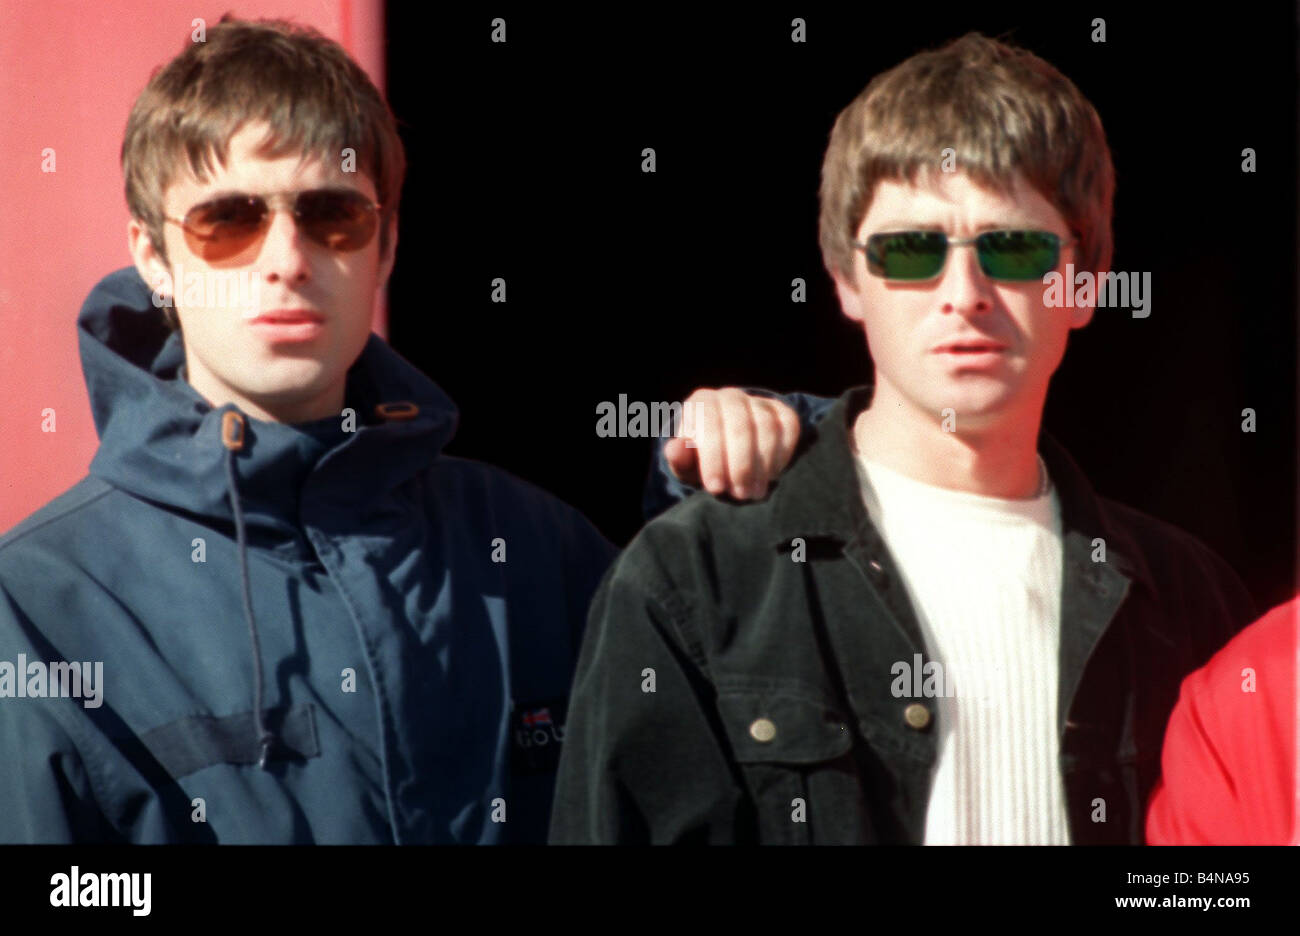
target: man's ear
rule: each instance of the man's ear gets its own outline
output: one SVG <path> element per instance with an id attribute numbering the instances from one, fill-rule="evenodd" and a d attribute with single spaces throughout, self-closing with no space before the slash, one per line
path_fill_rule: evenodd
<path id="1" fill-rule="evenodd" d="M 380 259 L 377 281 L 377 285 L 380 290 L 385 288 L 394 266 L 398 236 L 398 214 L 395 210 L 389 219 L 389 234 L 387 242 L 387 251 Z"/>
<path id="2" fill-rule="evenodd" d="M 832 276 L 842 309 L 845 315 L 855 321 L 862 322 L 864 317 L 862 298 L 855 285 L 837 270 Z"/>
<path id="3" fill-rule="evenodd" d="M 133 258 L 135 267 L 144 281 L 157 296 L 170 296 L 174 294 L 174 287 L 170 271 L 155 248 L 144 226 L 138 220 L 131 218 L 127 223 L 128 249 Z"/>
<path id="4" fill-rule="evenodd" d="M 1093 316 L 1094 309 L 1088 305 L 1084 307 L 1076 307 L 1071 310 L 1071 320 L 1070 325 L 1071 329 L 1077 329 L 1082 328 L 1089 324 Z"/>
<path id="5" fill-rule="evenodd" d="M 1100 291 L 1108 271 L 1102 271 L 1096 274 L 1094 296 L 1094 305 L 1087 305 L 1083 306 L 1075 305 L 1070 309 L 1070 329 L 1076 329 L 1082 328 L 1089 324 L 1093 316 L 1095 308 L 1095 298 L 1100 296 Z M 1066 283 L 1065 288 L 1070 289 L 1074 288 L 1073 284 Z"/>

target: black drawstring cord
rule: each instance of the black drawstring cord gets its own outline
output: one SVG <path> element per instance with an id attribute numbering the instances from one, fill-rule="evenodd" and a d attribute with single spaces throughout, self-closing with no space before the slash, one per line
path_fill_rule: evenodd
<path id="1" fill-rule="evenodd" d="M 245 526 L 236 484 L 234 465 L 234 452 L 242 448 L 244 441 L 244 425 L 241 415 L 231 410 L 224 415 L 222 427 L 223 442 L 226 448 L 225 467 L 229 493 L 235 521 L 237 542 L 240 564 L 242 603 L 251 641 L 254 671 L 254 719 L 260 750 L 259 767 L 265 769 L 276 739 L 274 734 L 268 730 L 263 718 L 263 670 L 259 638 L 253 613 L 247 560 Z"/>

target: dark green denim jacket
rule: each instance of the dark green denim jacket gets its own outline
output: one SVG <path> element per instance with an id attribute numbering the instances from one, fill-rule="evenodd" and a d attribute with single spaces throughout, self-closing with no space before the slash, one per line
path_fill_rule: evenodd
<path id="1" fill-rule="evenodd" d="M 593 602 L 572 695 L 550 832 L 551 843 L 921 843 L 937 750 L 937 710 L 932 700 L 894 697 L 891 665 L 928 652 L 894 561 L 863 506 L 849 442 L 853 420 L 870 399 L 870 386 L 848 391 L 804 437 L 799 456 L 761 503 L 738 503 L 702 496 L 691 497 L 645 527 L 607 573 Z M 1252 600 L 1232 569 L 1195 538 L 1163 522 L 1097 495 L 1068 454 L 1044 432 L 1039 447 L 1061 499 L 1063 566 L 1057 717 L 1061 766 L 1072 843 L 1142 843 L 1145 806 L 1159 774 L 1162 737 L 1182 679 L 1256 616 Z M 795 539 L 803 539 L 804 561 L 796 561 Z"/>

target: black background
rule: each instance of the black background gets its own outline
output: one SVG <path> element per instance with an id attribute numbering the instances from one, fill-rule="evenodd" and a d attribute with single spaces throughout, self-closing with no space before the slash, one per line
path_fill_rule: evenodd
<path id="1" fill-rule="evenodd" d="M 1239 571 L 1263 611 L 1296 591 L 1296 13 L 1286 5 L 1175 18 L 1119 6 L 1000 5 L 987 14 L 976 4 L 867 4 L 779 9 L 644 6 L 584 12 L 520 4 L 467 14 L 395 2 L 388 11 L 388 93 L 409 153 L 397 261 L 390 289 L 391 344 L 443 387 L 461 407 L 461 424 L 448 452 L 497 464 L 573 503 L 619 545 L 637 531 L 650 442 L 596 437 L 596 405 L 603 400 L 682 400 L 695 386 L 751 385 L 835 395 L 872 377 L 864 336 L 840 311 L 817 247 L 817 192 L 822 154 L 835 116 L 877 72 L 971 30 L 1009 39 L 1055 64 L 1094 103 L 1106 129 L 1117 171 L 1114 270 L 1152 272 L 1151 317 L 1104 309 L 1073 337 L 1048 399 L 1043 427 L 1064 443 L 1100 492 L 1177 525 L 1205 541 Z M 807 20 L 807 43 L 789 40 L 794 16 Z M 507 20 L 507 43 L 491 43 L 491 20 Z M 491 280 L 507 280 L 507 303 L 491 303 Z M 806 304 L 789 300 L 795 276 L 808 282 Z M 656 149 L 657 173 L 641 173 L 641 150 Z M 1243 174 L 1241 150 L 1255 148 L 1258 171 Z M 1244 407 L 1257 411 L 1256 433 L 1240 431 Z M 1092 42 L 1094 16 L 1106 21 L 1106 43 Z"/>

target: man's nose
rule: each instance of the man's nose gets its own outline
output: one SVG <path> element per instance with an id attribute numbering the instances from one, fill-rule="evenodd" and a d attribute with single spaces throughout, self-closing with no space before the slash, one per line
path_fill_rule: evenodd
<path id="1" fill-rule="evenodd" d="M 265 236 L 260 258 L 264 277 L 269 280 L 282 279 L 289 282 L 299 282 L 306 278 L 309 269 L 307 240 L 297 222 L 290 206 L 275 206 L 270 209 L 269 226 Z"/>
<path id="2" fill-rule="evenodd" d="M 938 285 L 938 295 L 944 312 L 965 314 L 990 311 L 993 306 L 993 288 L 991 280 L 987 277 L 980 266 L 975 244 L 950 245 L 945 267 Z"/>

